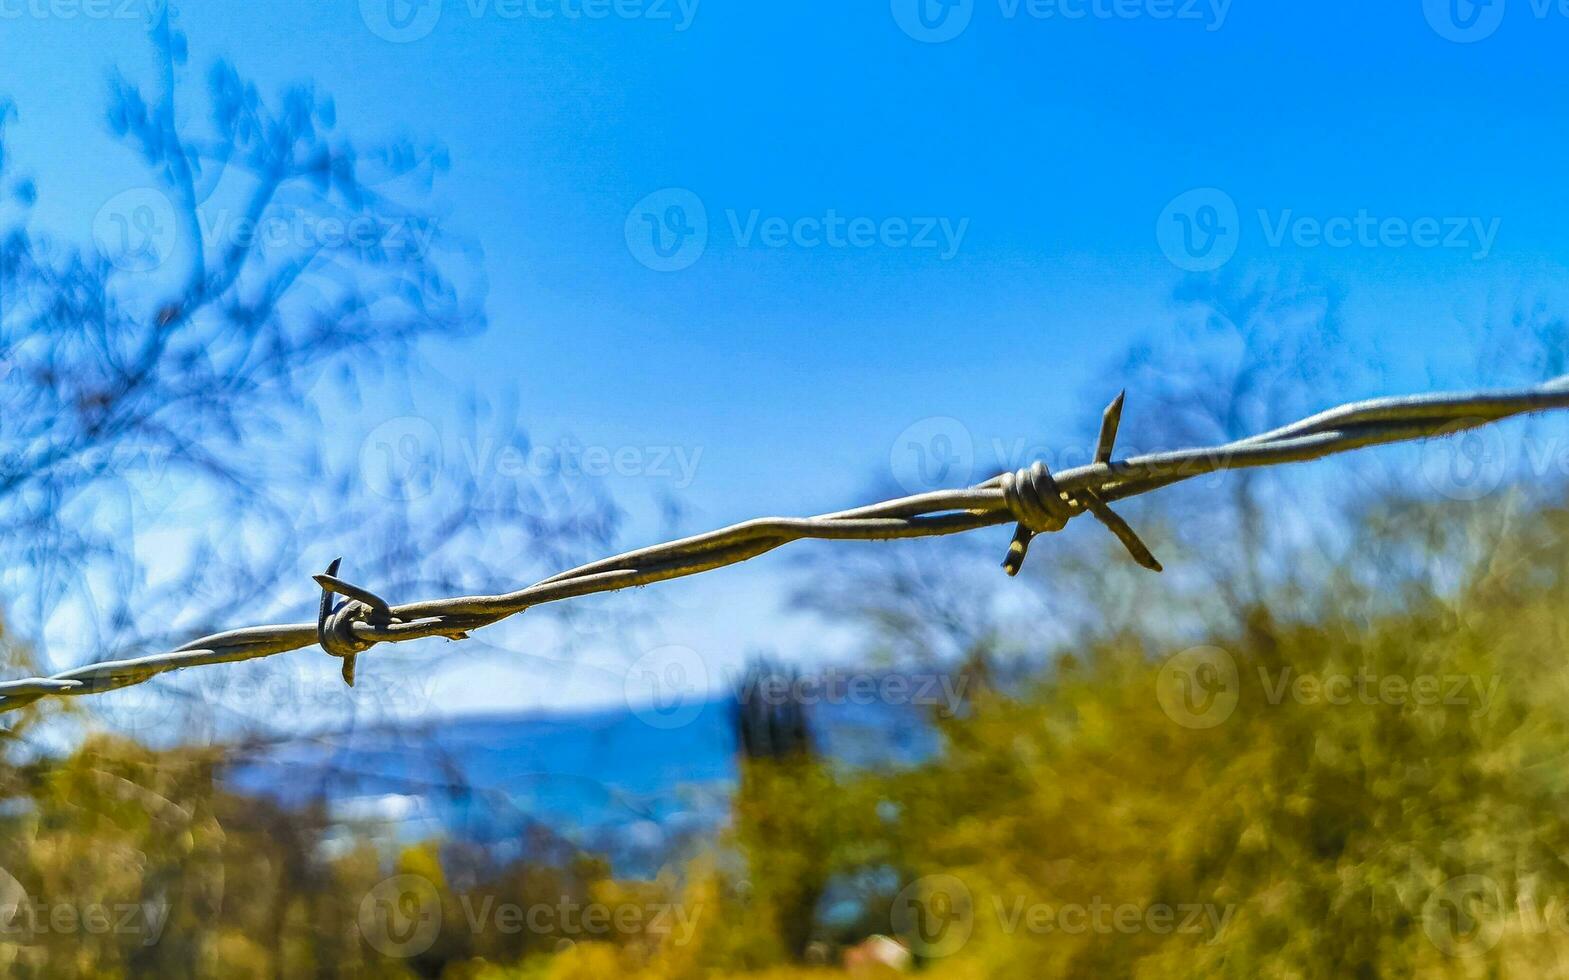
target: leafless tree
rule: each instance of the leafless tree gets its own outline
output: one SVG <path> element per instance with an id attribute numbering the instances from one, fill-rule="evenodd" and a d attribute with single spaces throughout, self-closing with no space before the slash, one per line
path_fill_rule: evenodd
<path id="1" fill-rule="evenodd" d="M 506 553 L 509 577 L 521 574 L 517 556 L 532 556 L 553 570 L 582 549 L 603 546 L 615 532 L 616 512 L 594 487 L 477 473 L 426 445 L 394 445 L 391 471 L 369 475 L 361 441 L 377 420 L 359 418 L 364 387 L 406 384 L 423 340 L 461 339 L 483 328 L 484 283 L 478 250 L 446 229 L 429 193 L 448 162 L 440 144 L 402 137 L 372 144 L 346 135 L 332 101 L 307 83 L 268 99 L 224 61 L 207 71 L 204 98 L 192 98 L 187 41 L 163 14 L 150 32 L 159 69 L 145 86 L 116 75 L 110 85 L 108 123 L 144 172 L 99 210 L 92 249 L 64 243 L 31 226 L 30 211 L 39 194 L 65 191 L 16 172 L 3 151 L 13 107 L 0 103 L 0 578 L 11 627 L 10 662 L 38 667 L 126 656 L 232 623 L 236 611 L 303 610 L 311 599 L 308 574 L 335 552 L 350 554 L 350 571 L 399 596 L 405 589 L 473 587 L 486 575 L 485 556 Z M 527 445 L 515 408 L 476 400 L 453 407 L 437 438 L 461 426 L 503 445 Z"/>
<path id="2" fill-rule="evenodd" d="M 1239 613 L 1294 573 L 1294 558 L 1328 546 L 1301 536 L 1321 533 L 1322 521 L 1302 517 L 1303 475 L 1260 470 L 1229 473 L 1128 503 L 1128 515 L 1169 567 L 1161 582 L 1125 560 L 1104 534 L 1069 531 L 1037 546 L 1023 576 L 1035 588 L 1003 590 L 996 583 L 999 543 L 973 538 L 951 542 L 921 542 L 811 560 L 812 580 L 801 596 L 810 609 L 867 627 L 878 650 L 897 648 L 926 661 L 966 662 L 994 672 L 1017 652 L 1028 662 L 1076 637 L 1110 631 L 1196 632 Z M 1185 279 L 1173 293 L 1173 314 L 1101 374 L 1128 390 L 1119 455 L 1229 442 L 1313 413 L 1364 391 L 1378 394 L 1377 353 L 1355 354 L 1342 330 L 1342 298 L 1336 287 L 1275 270 Z M 1072 431 L 1096 433 L 1107 392 L 1102 387 L 1086 394 L 1084 414 Z M 1318 463 L 1323 481 L 1336 463 Z M 1067 451 L 1060 438 L 1042 444 Z M 1018 466 L 1030 460 L 1006 460 L 997 466 Z"/>

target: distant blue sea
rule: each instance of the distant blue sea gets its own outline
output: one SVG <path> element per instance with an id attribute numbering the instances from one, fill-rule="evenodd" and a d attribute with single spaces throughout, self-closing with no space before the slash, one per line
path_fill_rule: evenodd
<path id="1" fill-rule="evenodd" d="M 315 735 L 270 746 L 230 766 L 225 780 L 231 789 L 297 807 L 320 801 L 342 821 L 397 825 L 404 839 L 439 836 L 506 848 L 510 843 L 543 833 L 572 847 L 607 854 L 620 874 L 650 874 L 693 842 L 709 838 L 725 824 L 737 774 L 736 742 L 731 722 L 734 700 L 726 698 L 705 703 L 688 724 L 670 728 L 653 727 L 628 708 L 566 714 L 464 717 L 403 728 L 381 727 Z M 912 765 L 936 751 L 938 737 L 924 706 L 827 703 L 814 706 L 811 717 L 815 738 L 826 757 L 848 767 Z"/>

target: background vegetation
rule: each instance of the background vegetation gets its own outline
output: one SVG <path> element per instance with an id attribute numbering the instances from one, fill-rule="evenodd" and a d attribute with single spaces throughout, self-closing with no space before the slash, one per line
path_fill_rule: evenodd
<path id="1" fill-rule="evenodd" d="M 1032 668 L 974 688 L 959 711 L 938 713 L 943 748 L 930 760 L 896 771 L 850 770 L 818 755 L 807 741 L 747 757 L 726 839 L 654 881 L 616 881 L 601 861 L 535 846 L 509 865 L 453 842 L 394 846 L 332 832 L 321 813 L 284 813 L 216 789 L 219 750 L 152 751 L 128 742 L 95 739 L 65 758 L 6 766 L 0 860 L 13 890 L 56 906 L 167 907 L 159 935 L 53 931 L 13 897 L 3 954 L 8 975 L 652 976 L 824 973 L 868 935 L 898 934 L 932 976 L 1207 975 L 1561 974 L 1569 941 L 1569 828 L 1563 755 L 1569 743 L 1569 674 L 1564 665 L 1569 510 L 1502 497 L 1481 506 L 1399 505 L 1363 514 L 1350 555 L 1313 616 L 1278 616 L 1267 600 L 1240 612 L 1236 624 L 1202 635 L 1199 655 L 1127 629 L 1092 634 Z M 437 937 L 413 956 L 384 955 L 360 915 L 364 898 L 391 874 L 417 875 L 439 892 Z M 691 930 L 648 919 L 595 934 L 568 921 L 514 931 L 469 921 L 488 898 L 494 903 L 683 909 Z M 1234 664 L 1232 695 L 1182 702 L 1181 675 L 1208 664 Z M 1477 556 L 1457 567 L 1442 553 L 1462 545 Z"/>

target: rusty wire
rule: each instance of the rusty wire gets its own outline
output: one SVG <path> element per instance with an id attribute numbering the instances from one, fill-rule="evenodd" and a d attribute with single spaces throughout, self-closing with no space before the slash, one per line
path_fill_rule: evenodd
<path id="1" fill-rule="evenodd" d="M 1215 447 L 1156 453 L 1119 460 L 1111 458 L 1124 400 L 1120 394 L 1106 410 L 1093 463 L 1052 474 L 1042 463 L 963 489 L 929 492 L 810 518 L 762 518 L 590 563 L 510 593 L 437 599 L 394 606 L 367 590 L 338 578 L 339 561 L 314 578 L 323 591 L 317 623 L 240 628 L 200 638 L 169 652 L 79 667 L 50 676 L 0 682 L 0 714 L 48 697 L 98 693 L 141 683 L 166 672 L 195 666 L 246 661 L 316 645 L 342 661 L 344 680 L 353 685 L 356 657 L 376 645 L 438 636 L 461 640 L 474 630 L 546 603 L 651 584 L 740 563 L 799 539 L 886 540 L 954 534 L 1007 523 L 1018 525 L 1003 565 L 1010 576 L 1018 573 L 1033 536 L 1060 530 L 1073 518 L 1087 512 L 1109 529 L 1140 565 L 1159 572 L 1161 566 L 1132 529 L 1108 504 L 1214 471 L 1305 461 L 1364 447 L 1451 434 L 1526 413 L 1569 407 L 1569 375 L 1533 388 L 1492 392 L 1382 398 L 1344 405 L 1268 432 Z"/>

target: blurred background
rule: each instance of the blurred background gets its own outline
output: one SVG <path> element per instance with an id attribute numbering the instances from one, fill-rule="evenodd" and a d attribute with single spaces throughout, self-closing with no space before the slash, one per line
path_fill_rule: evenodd
<path id="1" fill-rule="evenodd" d="M 161 0 L 0 0 L 0 663 L 8 680 L 163 651 L 220 628 L 312 620 L 326 563 L 394 601 L 510 591 L 594 558 L 758 516 L 810 514 L 982 480 L 1041 459 L 1057 470 L 1090 460 L 1103 406 L 1127 389 L 1120 454 L 1224 443 L 1360 397 L 1536 383 L 1569 372 L 1564 91 L 1569 10 L 1537 0 L 1280 3 L 1221 0 L 906 0 L 779 9 L 711 0 L 344 0 L 174 7 Z M 1569 427 L 1552 415 L 1293 467 L 1208 476 L 1123 505 L 1168 571 L 1137 569 L 1105 533 L 1075 526 L 1038 544 L 1019 578 L 999 573 L 1007 530 L 897 543 L 806 543 L 692 579 L 543 606 L 463 640 L 385 644 L 361 656 L 354 688 L 321 649 L 185 671 L 111 693 L 7 705 L 0 717 L 0 974 L 18 977 L 864 977 L 1569 975 Z"/>

